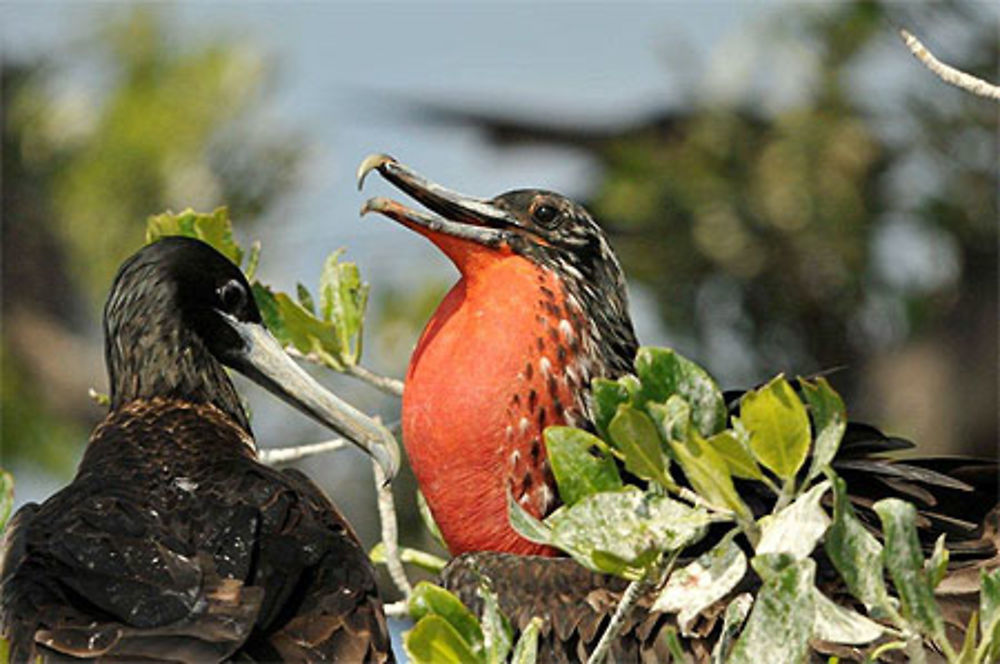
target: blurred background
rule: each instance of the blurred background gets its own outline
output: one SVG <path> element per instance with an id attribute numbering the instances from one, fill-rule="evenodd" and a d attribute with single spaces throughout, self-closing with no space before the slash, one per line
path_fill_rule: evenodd
<path id="1" fill-rule="evenodd" d="M 88 387 L 105 390 L 100 311 L 117 265 L 142 244 L 148 214 L 228 205 L 242 241 L 262 240 L 261 280 L 283 290 L 316 283 L 325 254 L 343 246 L 373 287 L 363 364 L 401 378 L 418 333 L 456 272 L 426 241 L 381 218 L 357 219 L 358 207 L 371 195 L 402 196 L 372 177 L 361 195 L 355 190 L 354 169 L 366 154 L 383 150 L 451 188 L 485 197 L 527 185 L 554 189 L 584 202 L 605 227 L 629 277 L 633 311 L 642 343 L 673 346 L 710 369 L 725 387 L 749 387 L 783 370 L 792 376 L 842 366 L 831 378 L 854 416 L 916 441 L 927 454 L 997 454 L 998 106 L 946 86 L 910 57 L 894 30 L 905 25 L 947 63 L 997 82 L 1000 7 L 994 3 L 813 3 L 687 2 L 635 4 L 397 3 L 0 4 L 2 95 L 2 464 L 15 473 L 17 504 L 42 499 L 71 478 L 90 430 L 105 411 L 87 397 Z M 357 453 L 345 451 L 300 464 L 332 494 L 369 547 L 379 539 L 370 469 Z M 262 447 L 321 441 L 325 432 L 242 380 Z M 317 370 L 319 379 L 368 411 L 396 421 L 398 403 L 351 379 Z M 395 484 L 405 544 L 428 548 L 416 515 L 412 477 Z"/>

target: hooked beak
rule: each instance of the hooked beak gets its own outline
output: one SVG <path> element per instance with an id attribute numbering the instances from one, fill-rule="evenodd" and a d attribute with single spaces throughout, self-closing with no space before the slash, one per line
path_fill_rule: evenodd
<path id="1" fill-rule="evenodd" d="M 383 470 L 387 483 L 396 475 L 400 464 L 400 453 L 395 438 L 386 428 L 340 399 L 319 384 L 286 353 L 279 343 L 262 324 L 239 321 L 226 315 L 226 320 L 243 341 L 242 349 L 227 352 L 224 358 L 226 364 L 239 371 L 291 405 L 343 436 L 373 458 Z"/>
<path id="2" fill-rule="evenodd" d="M 498 247 L 508 240 L 510 231 L 519 227 L 518 219 L 491 201 L 459 194 L 429 180 L 385 154 L 375 154 L 364 158 L 357 171 L 357 183 L 360 191 L 366 177 L 371 171 L 376 170 L 386 179 L 440 216 L 419 212 L 386 198 L 378 197 L 370 199 L 361 207 L 361 214 L 377 212 L 401 222 L 419 232 L 425 231 L 467 240 L 489 247 Z"/>

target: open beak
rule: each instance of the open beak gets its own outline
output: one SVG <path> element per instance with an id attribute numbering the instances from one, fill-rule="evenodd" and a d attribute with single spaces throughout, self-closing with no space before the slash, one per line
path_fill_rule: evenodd
<path id="1" fill-rule="evenodd" d="M 279 343 L 262 324 L 242 322 L 227 316 L 228 322 L 243 340 L 243 347 L 237 351 L 231 351 L 224 359 L 228 365 L 244 374 L 291 405 L 335 431 L 373 457 L 382 469 L 388 481 L 394 477 L 400 466 L 400 453 L 395 438 L 386 428 L 340 399 L 323 387 L 298 365 L 283 349 Z"/>
<path id="2" fill-rule="evenodd" d="M 418 231 L 442 234 L 465 240 L 469 240 L 488 247 L 496 247 L 506 242 L 511 231 L 519 227 L 516 217 L 489 200 L 466 196 L 450 190 L 429 180 L 385 154 L 375 154 L 364 158 L 357 171 L 357 183 L 360 190 L 368 173 L 376 169 L 383 177 L 438 215 L 433 215 L 413 210 L 399 203 L 386 198 L 378 197 L 370 199 L 362 206 L 361 213 L 378 212 L 407 225 Z"/>

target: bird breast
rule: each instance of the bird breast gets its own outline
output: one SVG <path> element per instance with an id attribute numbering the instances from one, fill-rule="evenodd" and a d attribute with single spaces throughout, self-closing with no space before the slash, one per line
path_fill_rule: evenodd
<path id="1" fill-rule="evenodd" d="M 555 275 L 520 256 L 509 256 L 462 278 L 451 290 L 428 323 L 410 362 L 403 402 L 404 443 L 421 488 L 452 553 L 487 550 L 521 553 L 551 553 L 518 537 L 508 525 L 506 501 L 508 492 L 535 516 L 545 516 L 559 504 L 554 482 L 546 457 L 542 432 L 547 425 L 582 424 L 587 416 L 583 388 L 589 383 L 588 336 L 578 303 L 566 295 Z"/>

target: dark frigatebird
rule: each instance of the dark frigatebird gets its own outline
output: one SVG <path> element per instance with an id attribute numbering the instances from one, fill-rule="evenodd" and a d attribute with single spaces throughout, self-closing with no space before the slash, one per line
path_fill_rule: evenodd
<path id="1" fill-rule="evenodd" d="M 361 212 L 380 212 L 429 239 L 457 266 L 461 276 L 430 319 L 411 358 L 406 377 L 402 417 L 404 443 L 420 487 L 454 559 L 442 576 L 442 582 L 472 606 L 482 603 L 475 592 L 480 573 L 491 577 L 502 607 L 520 628 L 534 615 L 543 617 L 542 659 L 584 660 L 617 604 L 625 581 L 589 572 L 568 559 L 552 558 L 557 552 L 520 538 L 508 524 L 507 492 L 536 517 L 544 517 L 560 505 L 554 479 L 546 459 L 542 432 L 549 425 L 566 424 L 594 430 L 587 390 L 594 377 L 616 378 L 632 371 L 637 342 L 630 317 L 623 271 L 601 228 L 583 207 L 553 192 L 530 189 L 512 191 L 490 199 L 470 198 L 433 183 L 387 155 L 372 155 L 358 167 L 359 185 L 373 169 L 436 214 L 423 213 L 386 198 L 369 199 Z M 945 531 L 954 559 L 984 560 L 997 555 L 995 543 L 981 527 L 981 520 L 996 503 L 996 462 L 922 460 L 896 464 L 881 454 L 911 445 L 865 425 L 850 423 L 834 465 L 862 509 L 886 496 L 900 496 L 919 505 L 921 530 L 928 540 Z M 612 659 L 666 658 L 660 628 L 670 623 L 667 616 L 636 611 L 611 653 Z M 770 510 L 770 498 L 761 492 L 760 500 L 754 508 Z"/>
<path id="2" fill-rule="evenodd" d="M 104 311 L 104 327 L 111 394 L 111 410 L 93 432 L 73 482 L 41 504 L 27 504 L 14 516 L 5 538 L 0 593 L 0 623 L 14 662 L 95 660 L 196 662 L 223 661 L 393 661 L 372 565 L 352 529 L 321 490 L 299 471 L 273 469 L 259 463 L 249 421 L 224 366 L 236 369 L 312 417 L 342 434 L 375 458 L 390 478 L 398 468 L 398 451 L 393 438 L 322 387 L 290 359 L 266 329 L 242 271 L 208 245 L 192 238 L 168 237 L 141 249 L 120 267 Z"/>

